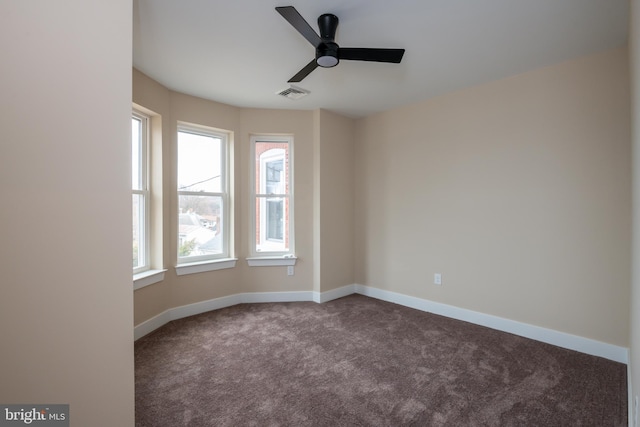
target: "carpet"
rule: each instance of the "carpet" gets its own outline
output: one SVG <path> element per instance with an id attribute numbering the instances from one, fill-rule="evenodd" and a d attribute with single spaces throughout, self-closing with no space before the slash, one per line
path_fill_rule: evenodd
<path id="1" fill-rule="evenodd" d="M 322 304 L 310 302 L 243 304 L 174 321 L 135 342 L 136 426 L 547 426 L 627 426 L 627 382 L 625 365 L 506 333 L 359 295 L 352 295 Z"/>

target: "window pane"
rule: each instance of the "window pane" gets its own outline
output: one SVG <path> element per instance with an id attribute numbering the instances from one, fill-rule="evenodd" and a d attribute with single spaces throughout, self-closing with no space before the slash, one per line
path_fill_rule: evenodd
<path id="1" fill-rule="evenodd" d="M 266 217 L 266 236 L 267 240 L 277 240 L 282 241 L 284 238 L 283 228 L 284 230 L 284 208 L 283 210 L 284 203 L 283 199 L 268 199 L 266 201 L 266 209 L 265 213 Z"/>
<path id="2" fill-rule="evenodd" d="M 222 176 L 222 143 L 221 139 L 216 137 L 185 132 L 178 132 L 178 190 L 187 191 L 222 192 L 223 187 Z"/>
<path id="3" fill-rule="evenodd" d="M 142 172 L 141 162 L 142 156 L 142 122 L 140 119 L 133 117 L 132 120 L 132 189 L 140 190 L 143 189 Z"/>
<path id="4" fill-rule="evenodd" d="M 290 158 L 289 143 L 286 139 L 279 141 L 265 141 L 255 140 L 255 172 L 255 191 L 256 197 L 255 216 L 256 252 L 266 253 L 271 252 L 281 253 L 290 251 L 289 221 L 290 185 Z"/>
<path id="5" fill-rule="evenodd" d="M 288 186 L 289 180 L 289 164 L 288 143 L 284 142 L 257 142 L 255 147 L 256 157 L 256 168 L 255 172 L 256 182 L 256 193 L 265 195 L 272 194 L 278 194 L 283 195 L 288 194 L 289 190 Z"/>
<path id="6" fill-rule="evenodd" d="M 139 194 L 133 194 L 132 204 L 133 206 L 132 216 L 133 230 L 133 268 L 142 267 L 145 263 L 145 243 L 144 245 L 145 240 L 144 209 L 145 204 L 144 201 L 144 196 Z"/>
<path id="7" fill-rule="evenodd" d="M 223 253 L 222 231 L 223 211 L 223 197 L 212 196 L 179 195 L 179 222 L 178 257 L 186 257 L 219 254 Z"/>
<path id="8" fill-rule="evenodd" d="M 285 197 L 258 197 L 256 201 L 256 233 L 257 251 L 262 252 L 283 252 L 289 250 L 288 219 L 289 205 L 289 199 Z"/>

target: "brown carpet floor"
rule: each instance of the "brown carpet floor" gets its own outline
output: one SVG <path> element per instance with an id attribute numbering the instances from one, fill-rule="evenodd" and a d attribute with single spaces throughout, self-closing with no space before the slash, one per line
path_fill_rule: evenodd
<path id="1" fill-rule="evenodd" d="M 490 329 L 358 295 L 353 295 L 322 304 L 307 302 L 239 305 L 174 321 L 137 341 L 135 345 L 136 399 L 136 426 L 543 426 L 627 426 L 627 382 L 625 365 Z"/>

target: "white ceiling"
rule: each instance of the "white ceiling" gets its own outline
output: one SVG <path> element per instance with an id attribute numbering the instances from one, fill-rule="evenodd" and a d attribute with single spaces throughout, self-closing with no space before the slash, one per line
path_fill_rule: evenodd
<path id="1" fill-rule="evenodd" d="M 134 0 L 133 66 L 172 90 L 241 107 L 288 109 L 310 109 L 323 108 L 353 117 L 360 117 L 422 100 L 461 88 L 498 79 L 594 52 L 624 45 L 627 39 L 628 0 L 263 0 Z M 275 93 L 289 87 L 288 80 L 314 57 L 315 48 L 275 11 L 275 6 L 294 6 L 317 32 L 317 17 L 324 13 L 334 13 L 340 19 L 335 42 L 344 47 L 405 48 L 406 52 L 401 64 L 343 61 L 335 68 L 315 70 L 297 86 L 311 91 L 310 95 L 298 100 L 287 99 Z"/>

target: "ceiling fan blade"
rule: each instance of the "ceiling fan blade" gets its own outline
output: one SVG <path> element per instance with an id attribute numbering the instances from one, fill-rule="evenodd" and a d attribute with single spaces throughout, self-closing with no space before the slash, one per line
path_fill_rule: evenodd
<path id="1" fill-rule="evenodd" d="M 276 7 L 275 9 L 304 37 L 315 47 L 317 47 L 322 43 L 322 39 L 293 6 L 285 6 L 283 7 Z"/>
<path id="2" fill-rule="evenodd" d="M 366 48 L 339 48 L 338 53 L 338 57 L 342 60 L 349 60 L 370 61 L 377 62 L 400 63 L 405 51 L 404 49 L 388 49 Z"/>
<path id="3" fill-rule="evenodd" d="M 300 82 L 314 70 L 318 67 L 317 63 L 315 59 L 314 59 L 310 62 L 302 69 L 295 75 L 290 79 L 288 81 L 289 83 L 293 83 Z"/>

